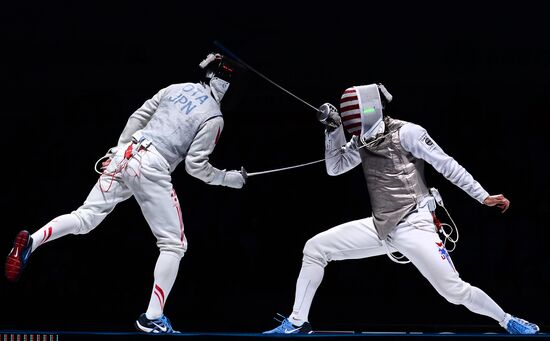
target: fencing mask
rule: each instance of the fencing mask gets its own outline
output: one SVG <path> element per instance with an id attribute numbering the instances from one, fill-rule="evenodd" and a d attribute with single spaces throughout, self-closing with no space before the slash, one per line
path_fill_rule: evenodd
<path id="1" fill-rule="evenodd" d="M 198 65 L 205 70 L 205 80 L 210 86 L 212 94 L 219 104 L 227 91 L 235 68 L 227 62 L 223 55 L 216 53 L 211 53 Z"/>
<path id="2" fill-rule="evenodd" d="M 389 103 L 392 99 L 391 95 L 382 84 L 369 84 L 371 85 L 356 86 L 346 89 L 341 97 L 340 106 L 340 110 L 344 127 L 350 134 L 360 136 L 363 141 L 367 141 L 373 137 L 383 129 L 383 110 L 385 103 Z"/>

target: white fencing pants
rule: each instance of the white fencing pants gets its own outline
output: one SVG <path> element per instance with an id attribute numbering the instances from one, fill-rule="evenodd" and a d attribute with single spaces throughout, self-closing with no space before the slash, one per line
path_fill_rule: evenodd
<path id="1" fill-rule="evenodd" d="M 472 311 L 492 318 L 499 322 L 504 319 L 505 313 L 491 298 L 480 289 L 469 284 L 461 279 L 439 237 L 435 230 L 432 216 L 427 207 L 423 207 L 417 212 L 411 214 L 402 222 L 398 225 L 385 242 L 391 252 L 398 251 L 408 258 L 411 262 L 442 296 L 453 304 L 462 304 Z M 358 259 L 387 254 L 386 246 L 378 237 L 371 217 L 349 222 L 332 228 L 313 237 L 305 244 L 302 267 L 297 282 L 295 300 L 292 313 L 289 318 L 294 324 L 300 324 L 308 319 L 309 310 L 316 291 L 322 280 L 325 266 L 332 260 Z"/>
<path id="2" fill-rule="evenodd" d="M 187 246 L 179 202 L 172 185 L 168 162 L 155 150 L 152 145 L 146 150 L 142 150 L 129 160 L 126 166 L 117 173 L 116 169 L 125 162 L 124 149 L 119 150 L 111 162 L 105 173 L 116 173 L 114 176 L 108 175 L 102 175 L 89 194 L 83 205 L 73 212 L 80 219 L 80 225 L 75 234 L 86 234 L 99 225 L 103 220 L 114 208 L 117 204 L 129 198 L 133 195 L 138 203 L 149 226 L 157 241 L 157 245 L 161 252 L 171 252 L 181 258 L 185 253 Z"/>
<path id="3" fill-rule="evenodd" d="M 179 202 L 171 182 L 170 167 L 167 161 L 158 153 L 153 145 L 138 151 L 129 159 L 125 159 L 125 153 L 130 144 L 118 151 L 103 175 L 99 179 L 90 192 L 83 205 L 70 214 L 62 215 L 54 219 L 33 234 L 33 251 L 42 244 L 51 241 L 68 234 L 85 234 L 96 228 L 115 207 L 119 203 L 134 195 L 150 228 L 156 239 L 160 254 L 155 267 L 153 288 L 148 308 L 146 313 L 149 318 L 156 318 L 161 316 L 167 298 L 177 276 L 179 263 L 187 248 L 187 242 L 184 232 L 184 227 Z"/>

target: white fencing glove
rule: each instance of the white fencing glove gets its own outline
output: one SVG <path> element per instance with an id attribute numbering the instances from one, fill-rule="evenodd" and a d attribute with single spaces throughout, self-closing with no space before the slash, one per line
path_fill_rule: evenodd
<path id="1" fill-rule="evenodd" d="M 317 119 L 322 123 L 326 125 L 328 130 L 333 130 L 339 127 L 342 123 L 341 118 L 336 108 L 332 104 L 328 103 L 325 103 L 319 107 L 317 114 Z"/>
<path id="2" fill-rule="evenodd" d="M 225 186 L 238 189 L 242 188 L 243 186 L 246 182 L 246 180 L 242 171 L 232 170 L 228 171 L 225 171 L 224 177 L 221 183 L 222 186 Z"/>

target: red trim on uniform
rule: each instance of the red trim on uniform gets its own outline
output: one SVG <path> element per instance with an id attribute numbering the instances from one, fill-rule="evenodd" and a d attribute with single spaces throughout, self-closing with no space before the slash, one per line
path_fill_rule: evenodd
<path id="1" fill-rule="evenodd" d="M 348 89 L 343 92 L 345 93 L 354 93 L 357 91 L 354 89 Z"/>
<path id="2" fill-rule="evenodd" d="M 48 227 L 48 235 L 45 241 L 49 240 L 49 239 L 52 235 L 52 227 L 50 227 L 52 226 Z"/>
<path id="3" fill-rule="evenodd" d="M 159 296 L 159 295 L 155 290 L 154 294 L 156 295 L 158 300 L 159 300 L 159 304 L 161 305 L 161 309 L 165 308 L 164 307 L 164 304 L 160 297 Z"/>
<path id="4" fill-rule="evenodd" d="M 180 240 L 183 245 L 185 238 L 184 230 L 184 226 L 181 209 L 177 195 L 174 189 L 172 189 L 172 197 L 174 201 L 174 205 L 177 211 L 178 216 L 180 224 Z"/>
<path id="5" fill-rule="evenodd" d="M 182 217 L 181 210 L 179 206 L 180 205 L 176 206 L 177 211 L 180 223 L 180 240 L 182 244 L 183 244 L 185 236 L 184 233 L 184 226 Z"/>
<path id="6" fill-rule="evenodd" d="M 215 140 L 215 141 L 216 146 L 218 142 L 221 134 L 221 130 L 219 127 L 218 130 Z"/>
<path id="7" fill-rule="evenodd" d="M 43 231 L 43 238 L 41 242 L 41 244 L 44 243 L 51 237 L 52 233 L 52 228 L 51 226 L 46 230 L 45 228 Z"/>
<path id="8" fill-rule="evenodd" d="M 165 298 L 164 292 L 162 288 L 157 284 L 155 284 L 155 289 L 161 294 L 162 298 L 162 302 L 164 302 Z"/>
<path id="9" fill-rule="evenodd" d="M 155 284 L 155 290 L 154 292 L 158 299 L 162 309 L 164 308 L 165 298 L 164 292 L 162 288 L 159 285 Z M 160 293 L 160 297 L 159 295 Z M 162 295 L 162 299 L 161 297 Z"/>

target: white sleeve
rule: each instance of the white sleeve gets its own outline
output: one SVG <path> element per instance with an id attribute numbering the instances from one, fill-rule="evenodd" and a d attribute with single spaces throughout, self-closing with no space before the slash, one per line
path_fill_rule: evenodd
<path id="1" fill-rule="evenodd" d="M 208 120 L 201 125 L 188 151 L 185 161 L 185 168 L 188 174 L 201 180 L 208 184 L 215 185 L 220 185 L 223 181 L 225 175 L 225 171 L 220 170 L 212 166 L 209 162 L 209 156 L 213 151 L 217 143 L 224 126 L 223 117 L 219 116 Z"/>
<path id="2" fill-rule="evenodd" d="M 352 169 L 361 163 L 361 158 L 358 150 L 351 148 L 342 148 L 346 143 L 343 127 L 340 125 L 339 127 L 330 132 L 325 130 L 325 162 L 327 173 L 332 176 L 340 175 Z"/>
<path id="3" fill-rule="evenodd" d="M 162 89 L 150 99 L 148 100 L 138 109 L 130 116 L 124 129 L 118 140 L 117 146 L 121 146 L 131 141 L 132 135 L 137 131 L 144 128 L 150 120 L 157 109 L 161 99 L 167 88 Z"/>
<path id="4" fill-rule="evenodd" d="M 434 140 L 430 137 L 425 129 L 418 125 L 410 123 L 406 123 L 400 130 L 400 138 L 403 148 L 417 158 L 422 159 L 430 164 L 449 181 L 463 190 L 473 198 L 482 203 L 490 194 L 474 179 L 470 173 L 455 160 L 444 152 Z"/>

